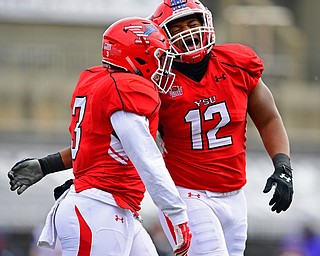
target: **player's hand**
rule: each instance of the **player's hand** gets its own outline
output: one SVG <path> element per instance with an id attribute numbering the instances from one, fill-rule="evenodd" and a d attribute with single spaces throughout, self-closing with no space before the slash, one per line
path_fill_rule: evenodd
<path id="1" fill-rule="evenodd" d="M 274 185 L 275 186 L 275 190 L 272 198 L 269 203 L 270 206 L 272 206 L 271 210 L 276 212 L 279 213 L 282 211 L 286 211 L 289 207 L 292 201 L 293 197 L 293 181 L 292 170 L 290 166 L 283 165 L 283 166 L 275 168 L 275 170 L 273 174 L 268 178 L 266 185 L 263 191 L 264 193 L 268 193 L 271 189 Z"/>
<path id="2" fill-rule="evenodd" d="M 8 173 L 10 188 L 13 191 L 17 190 L 17 194 L 19 195 L 23 193 L 26 189 L 40 180 L 44 177 L 39 161 L 36 159 L 30 158 L 26 158 L 16 163 Z"/>
<path id="3" fill-rule="evenodd" d="M 175 256 L 182 256 L 187 255 L 188 250 L 190 246 L 191 240 L 192 235 L 187 221 L 174 227 L 174 230 L 176 238 L 176 245 L 173 252 Z"/>
<path id="4" fill-rule="evenodd" d="M 161 154 L 168 153 L 165 147 L 165 144 L 163 140 L 162 139 L 161 135 L 159 131 L 157 131 L 156 136 L 156 143 L 158 148 L 161 153 Z"/>

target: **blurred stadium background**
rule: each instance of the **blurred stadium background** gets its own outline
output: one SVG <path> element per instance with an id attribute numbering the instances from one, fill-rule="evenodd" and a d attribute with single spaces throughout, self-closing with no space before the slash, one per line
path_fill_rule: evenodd
<path id="1" fill-rule="evenodd" d="M 25 157 L 40 157 L 69 145 L 68 131 L 69 119 L 69 101 L 80 72 L 87 67 L 100 64 L 100 53 L 101 37 L 107 26 L 117 19 L 129 16 L 149 16 L 161 0 L 20 0 L 0 0 L 0 185 L 0 255 L 29 256 L 52 255 L 60 255 L 58 246 L 56 251 L 36 249 L 35 243 L 46 216 L 54 201 L 52 189 L 73 175 L 71 170 L 58 174 L 50 175 L 20 196 L 10 191 L 6 173 L 15 162 Z M 266 180 L 273 170 L 271 162 L 264 150 L 258 135 L 250 120 L 248 124 L 248 184 L 245 188 L 248 202 L 249 228 L 246 256 L 310 255 L 297 252 L 300 245 L 315 240 L 311 234 L 320 234 L 320 202 L 317 194 L 320 177 L 319 169 L 320 163 L 320 36 L 319 30 L 320 18 L 320 1 L 307 0 L 303 1 L 293 0 L 218 0 L 212 1 L 201 1 L 211 10 L 214 16 L 218 44 L 233 42 L 243 43 L 252 47 L 265 61 L 266 69 L 263 79 L 273 92 L 288 131 L 292 147 L 292 162 L 295 178 L 294 202 L 288 211 L 278 215 L 271 212 L 268 203 L 271 195 L 264 195 L 262 191 Z M 159 225 L 155 207 L 147 194 L 143 204 L 142 216 L 146 227 L 155 241 L 161 256 L 171 255 L 169 247 Z M 315 255 L 320 255 L 320 248 Z"/>

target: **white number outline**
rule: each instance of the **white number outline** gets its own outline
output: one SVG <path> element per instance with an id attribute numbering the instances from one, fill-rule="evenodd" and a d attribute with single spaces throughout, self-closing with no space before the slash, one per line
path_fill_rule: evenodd
<path id="1" fill-rule="evenodd" d="M 217 138 L 217 134 L 219 130 L 229 124 L 231 120 L 227 107 L 225 102 L 221 102 L 210 106 L 204 111 L 203 116 L 204 121 L 214 120 L 214 114 L 219 114 L 220 118 L 219 122 L 216 126 L 211 129 L 206 133 L 206 137 L 208 141 L 208 148 L 211 149 L 232 145 L 233 143 L 231 135 L 219 138 Z M 202 131 L 202 121 L 200 109 L 193 109 L 188 111 L 184 118 L 187 123 L 190 123 L 190 129 L 192 149 L 195 150 L 203 150 L 204 148 L 203 144 Z"/>
<path id="2" fill-rule="evenodd" d="M 75 142 L 72 138 L 71 145 L 72 158 L 74 161 L 76 157 L 80 146 L 81 136 L 82 131 L 81 128 L 81 124 L 83 120 L 85 112 L 86 106 L 86 98 L 85 96 L 83 97 L 76 97 L 74 103 L 73 107 L 72 116 L 75 116 L 77 113 L 76 109 L 80 109 L 78 112 L 78 119 L 75 126 L 74 131 L 73 129 L 74 134 Z M 74 144 L 74 148 L 73 146 Z"/>

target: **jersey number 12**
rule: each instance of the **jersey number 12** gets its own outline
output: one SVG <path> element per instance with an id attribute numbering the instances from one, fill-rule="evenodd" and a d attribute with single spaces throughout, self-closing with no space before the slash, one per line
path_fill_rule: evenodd
<path id="1" fill-rule="evenodd" d="M 219 114 L 221 119 L 216 126 L 211 129 L 207 132 L 206 137 L 208 140 L 208 148 L 211 149 L 219 147 L 231 145 L 232 143 L 232 137 L 228 136 L 220 138 L 217 138 L 217 134 L 220 129 L 225 126 L 230 122 L 230 118 L 225 102 L 222 102 L 217 104 L 209 106 L 205 111 L 203 115 L 205 121 L 213 120 L 215 114 Z M 191 131 L 192 149 L 196 150 L 200 150 L 204 149 L 203 143 L 202 130 L 201 114 L 200 109 L 192 109 L 194 110 L 189 110 L 185 117 L 185 121 L 189 123 L 191 127 Z"/>

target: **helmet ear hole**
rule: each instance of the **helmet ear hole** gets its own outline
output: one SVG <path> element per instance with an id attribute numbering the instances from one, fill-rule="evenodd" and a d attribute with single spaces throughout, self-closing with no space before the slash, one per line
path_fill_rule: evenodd
<path id="1" fill-rule="evenodd" d="M 148 63 L 144 60 L 138 57 L 135 58 L 135 59 L 140 65 L 144 65 Z"/>
<path id="2" fill-rule="evenodd" d="M 148 62 L 141 58 L 137 57 L 136 56 L 135 61 L 136 61 L 140 64 L 139 65 L 143 66 L 148 64 Z M 145 71 L 147 74 L 151 72 L 149 68 L 145 69 Z"/>

